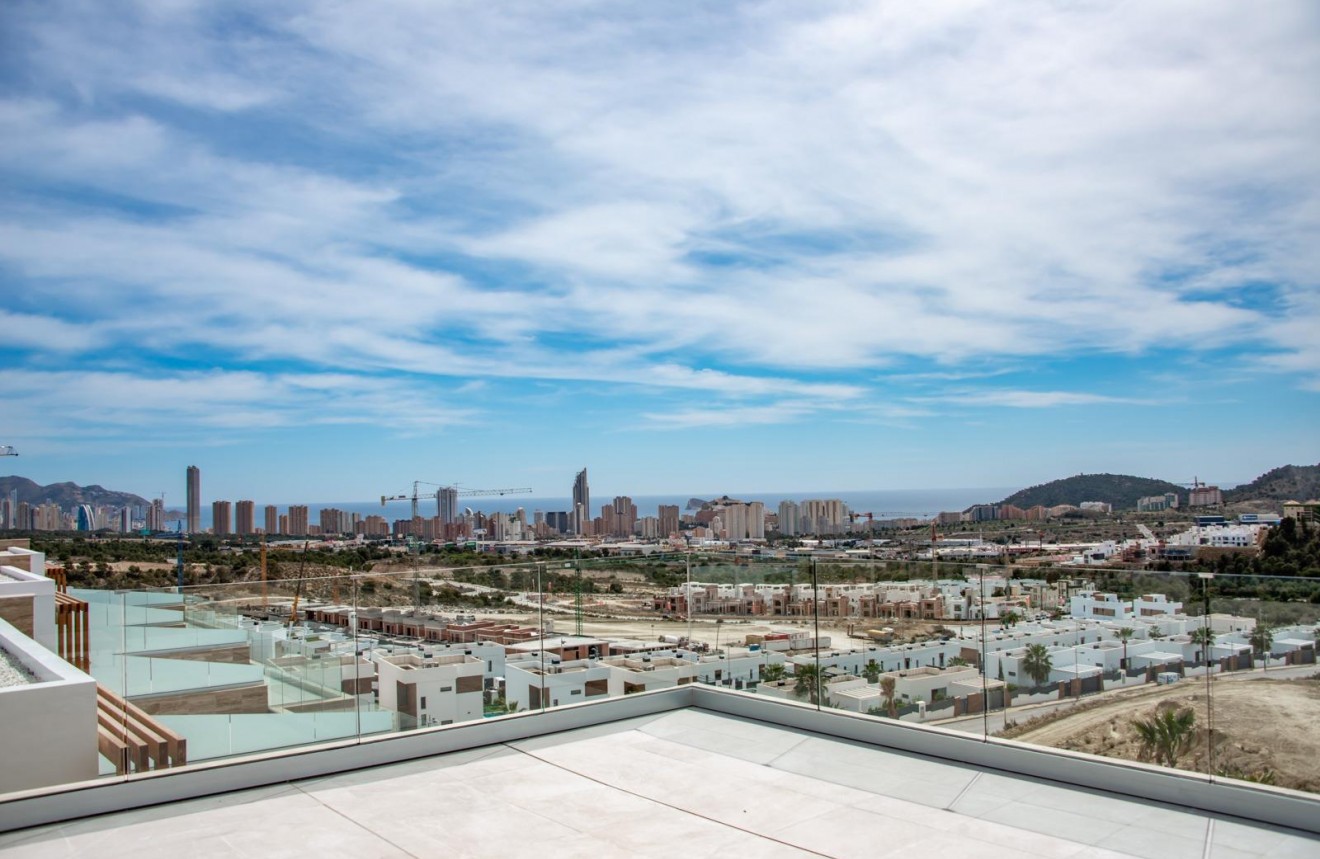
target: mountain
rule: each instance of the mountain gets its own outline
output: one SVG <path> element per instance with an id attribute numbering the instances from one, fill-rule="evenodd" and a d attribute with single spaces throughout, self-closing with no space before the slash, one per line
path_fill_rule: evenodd
<path id="1" fill-rule="evenodd" d="M 139 505 L 148 507 L 150 502 L 135 494 L 110 490 L 99 485 L 81 486 L 71 482 L 58 483 L 42 486 L 27 478 L 16 476 L 0 477 L 0 497 L 7 497 L 11 491 L 17 490 L 17 501 L 32 504 L 56 503 L 66 511 L 79 504 L 87 503 L 96 506 L 110 506 L 119 507 Z"/>
<path id="2" fill-rule="evenodd" d="M 1027 488 L 1004 499 L 1000 504 L 1011 504 L 1025 509 L 1038 505 L 1049 507 L 1064 504 L 1078 505 L 1085 501 L 1098 501 L 1110 503 L 1114 509 L 1134 509 L 1140 497 L 1160 495 L 1170 492 L 1178 493 L 1181 502 L 1185 504 L 1187 493 L 1183 487 L 1166 481 L 1127 475 L 1101 474 L 1082 474 Z"/>
<path id="3" fill-rule="evenodd" d="M 1304 501 L 1320 497 L 1320 464 L 1305 466 L 1286 465 L 1271 470 L 1252 481 L 1224 492 L 1225 502 L 1232 503 L 1256 500 L 1285 501 L 1289 500 Z"/>

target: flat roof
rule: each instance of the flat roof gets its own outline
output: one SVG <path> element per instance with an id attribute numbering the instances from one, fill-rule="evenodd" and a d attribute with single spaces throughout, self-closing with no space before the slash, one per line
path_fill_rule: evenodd
<path id="1" fill-rule="evenodd" d="M 597 856 L 860 857 L 935 855 L 955 857 L 1241 857 L 1315 856 L 1320 842 L 1304 833 L 872 746 L 693 708 L 688 708 L 384 766 L 0 834 L 0 850 L 8 856 L 94 857 L 137 853 L 147 844 L 152 854 L 195 853 L 303 858 L 321 851 L 376 857 L 535 855 L 539 857 Z"/>

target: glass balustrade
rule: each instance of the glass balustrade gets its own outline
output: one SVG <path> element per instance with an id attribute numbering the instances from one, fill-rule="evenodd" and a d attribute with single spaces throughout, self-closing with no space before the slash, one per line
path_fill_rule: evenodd
<path id="1" fill-rule="evenodd" d="M 69 592 L 89 605 L 89 671 L 99 690 L 85 728 L 97 744 L 95 765 L 49 782 L 132 777 L 159 769 L 311 745 L 447 727 L 696 683 L 909 726 L 932 726 L 995 742 L 1004 740 L 1196 772 L 1214 781 L 1254 782 L 1312 791 L 1320 790 L 1320 744 L 1312 725 L 1320 580 L 1078 566 L 878 560 L 847 555 L 694 551 L 634 557 L 491 557 L 481 564 L 453 567 L 434 555 L 410 554 L 372 571 L 314 567 L 283 556 L 266 579 L 175 589 Z"/>

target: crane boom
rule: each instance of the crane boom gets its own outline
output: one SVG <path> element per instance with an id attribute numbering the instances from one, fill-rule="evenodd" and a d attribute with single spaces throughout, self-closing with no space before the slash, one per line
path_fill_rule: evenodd
<path id="1" fill-rule="evenodd" d="M 412 494 L 382 495 L 380 500 L 382 507 L 391 501 L 411 500 L 412 509 L 412 518 L 416 519 L 418 515 L 421 485 L 435 486 L 442 490 L 454 490 L 457 496 L 463 497 L 504 495 L 511 494 L 530 494 L 533 490 L 527 487 L 491 489 L 458 489 L 457 484 L 441 484 L 418 480 L 414 481 Z M 436 494 L 437 508 L 437 516 L 439 513 L 439 490 Z"/>

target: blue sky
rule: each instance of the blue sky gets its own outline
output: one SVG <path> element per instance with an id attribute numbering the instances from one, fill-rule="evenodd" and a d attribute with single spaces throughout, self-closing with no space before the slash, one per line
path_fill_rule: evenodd
<path id="1" fill-rule="evenodd" d="M 0 438 L 23 453 L 7 469 L 43 482 L 69 480 L 182 499 L 184 466 L 201 466 L 206 498 L 333 501 L 403 491 L 414 479 L 565 494 L 578 467 L 590 466 L 594 494 L 710 493 L 776 487 L 867 489 L 1027 485 L 1086 470 L 1240 482 L 1276 465 L 1320 459 L 1320 13 L 1314 3 L 708 3 L 675 7 L 655 3 L 153 2 L 11 2 L 0 8 Z"/>

